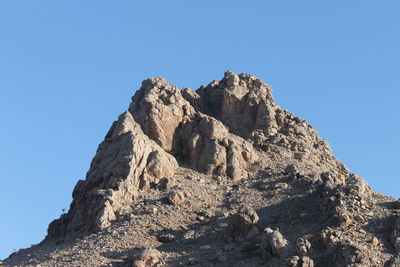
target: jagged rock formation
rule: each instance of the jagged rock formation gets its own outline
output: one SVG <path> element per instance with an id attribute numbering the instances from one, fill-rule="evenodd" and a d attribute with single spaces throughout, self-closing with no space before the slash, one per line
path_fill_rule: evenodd
<path id="1" fill-rule="evenodd" d="M 104 141 L 100 144 L 87 175 L 87 179 L 78 181 L 73 192 L 73 200 L 69 212 L 50 224 L 47 239 L 54 239 L 75 237 L 108 227 L 112 221 L 116 219 L 116 213 L 125 205 L 131 204 L 139 195 L 140 191 L 146 190 L 150 188 L 151 183 L 157 183 L 161 178 L 171 176 L 178 166 L 176 159 L 167 153 L 144 134 L 129 112 L 124 112 L 113 124 L 106 136 Z"/>
<path id="2" fill-rule="evenodd" d="M 227 71 L 221 81 L 215 81 L 194 91 L 188 88 L 180 90 L 160 77 L 145 80 L 133 97 L 128 109 L 112 125 L 98 149 L 85 179 L 78 182 L 73 192 L 73 201 L 68 212 L 50 224 L 47 237 L 41 244 L 12 255 L 5 264 L 28 264 L 82 266 L 106 266 L 111 263 L 126 266 L 178 266 L 187 265 L 210 266 L 332 266 L 398 266 L 400 241 L 399 212 L 400 206 L 396 200 L 373 192 L 362 178 L 352 173 L 334 157 L 326 141 L 320 138 L 316 130 L 305 121 L 280 108 L 273 99 L 271 87 L 252 75 Z"/>
<path id="3" fill-rule="evenodd" d="M 247 176 L 245 169 L 255 162 L 257 156 L 251 144 L 239 137 L 229 133 L 229 130 L 219 121 L 198 111 L 185 99 L 177 88 L 167 82 L 162 78 L 156 78 L 145 80 L 141 88 L 135 95 L 132 100 L 129 110 L 134 117 L 141 125 L 144 131 L 150 138 L 154 140 L 166 151 L 174 155 L 177 159 L 187 163 L 192 168 L 208 174 L 227 175 L 234 180 L 238 180 Z"/>

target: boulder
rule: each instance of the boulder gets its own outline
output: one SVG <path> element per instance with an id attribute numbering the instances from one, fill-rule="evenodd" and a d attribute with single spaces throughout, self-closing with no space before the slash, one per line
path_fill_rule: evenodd
<path id="1" fill-rule="evenodd" d="M 250 233 L 255 231 L 254 229 L 258 230 L 257 223 L 259 220 L 259 218 L 257 214 L 254 210 L 254 209 L 248 206 L 242 206 L 238 211 L 232 218 L 231 224 L 234 231 L 238 233 L 241 237 L 245 237 Z"/>
<path id="2" fill-rule="evenodd" d="M 275 230 L 274 230 L 270 228 L 266 228 L 262 234 L 261 241 L 261 251 L 264 259 L 267 260 L 272 256 L 280 257 L 284 257 L 287 255 L 288 251 L 288 242 L 279 231 L 279 229 Z"/>
<path id="3" fill-rule="evenodd" d="M 165 190 L 169 190 L 175 185 L 173 180 L 171 178 L 165 177 L 161 179 L 157 185 L 157 187 L 158 189 L 163 191 Z"/>
<path id="4" fill-rule="evenodd" d="M 368 185 L 365 180 L 356 174 L 352 173 L 349 177 L 347 183 L 347 189 L 348 187 L 350 193 L 357 195 L 361 197 L 365 197 L 370 195 L 372 193 L 371 189 Z"/>
<path id="5" fill-rule="evenodd" d="M 159 242 L 164 243 L 170 243 L 175 241 L 175 236 L 171 234 L 164 234 L 159 236 L 158 235 L 157 239 Z"/>
<path id="6" fill-rule="evenodd" d="M 297 168 L 294 164 L 289 164 L 285 169 L 285 174 L 289 176 L 289 178 L 293 180 L 297 178 L 299 174 L 299 172 Z"/>
<path id="7" fill-rule="evenodd" d="M 171 191 L 167 196 L 167 199 L 170 204 L 177 206 L 177 205 L 181 205 L 185 200 L 185 194 L 181 191 L 177 190 L 173 190 L 175 191 Z"/>
<path id="8" fill-rule="evenodd" d="M 296 243 L 296 249 L 297 253 L 299 256 L 303 256 L 307 254 L 311 248 L 311 244 L 310 243 L 307 239 L 303 238 L 299 238 Z"/>
<path id="9" fill-rule="evenodd" d="M 301 259 L 301 265 L 299 266 L 304 267 L 314 267 L 314 262 L 311 258 L 304 256 Z"/>
<path id="10" fill-rule="evenodd" d="M 158 250 L 154 249 L 144 249 L 136 258 L 136 259 L 133 264 L 132 267 L 151 267 L 155 266 L 160 262 L 161 254 Z"/>

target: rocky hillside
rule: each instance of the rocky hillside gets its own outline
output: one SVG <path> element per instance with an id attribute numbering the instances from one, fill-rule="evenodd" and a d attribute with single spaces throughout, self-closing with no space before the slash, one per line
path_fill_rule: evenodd
<path id="1" fill-rule="evenodd" d="M 372 191 L 363 179 L 350 171 L 334 157 L 327 142 L 320 138 L 316 130 L 305 121 L 280 108 L 274 101 L 271 87 L 252 75 L 227 71 L 222 80 L 213 82 L 194 91 L 188 88 L 180 90 L 160 77 L 145 80 L 132 98 L 130 106 L 111 126 L 92 161 L 85 180 L 79 180 L 73 191 L 73 200 L 67 213 L 50 223 L 47 237 L 39 244 L 12 254 L 2 262 L 3 266 L 232 266 L 400 266 L 400 202 L 394 199 Z"/>

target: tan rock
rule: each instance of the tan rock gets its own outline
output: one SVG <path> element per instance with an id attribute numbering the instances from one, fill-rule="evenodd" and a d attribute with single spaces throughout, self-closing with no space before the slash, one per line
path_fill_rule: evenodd
<path id="1" fill-rule="evenodd" d="M 280 230 L 274 230 L 270 228 L 266 228 L 264 231 L 262 236 L 261 247 L 262 254 L 264 259 L 268 260 L 271 256 L 284 257 L 285 257 L 288 251 L 288 242 L 279 231 Z"/>
<path id="2" fill-rule="evenodd" d="M 201 99 L 199 95 L 194 91 L 189 88 L 184 88 L 181 92 L 182 96 L 195 108 L 196 111 L 201 110 Z"/>
<path id="3" fill-rule="evenodd" d="M 159 181 L 159 182 L 157 186 L 159 190 L 169 190 L 175 185 L 174 181 L 170 178 L 165 177 L 163 178 Z"/>
<path id="4" fill-rule="evenodd" d="M 375 237 L 373 237 L 371 241 L 371 242 L 373 246 L 377 246 L 379 244 L 379 240 Z"/>
<path id="5" fill-rule="evenodd" d="M 202 101 L 201 112 L 216 118 L 225 124 L 229 128 L 231 132 L 236 133 L 245 138 L 249 137 L 252 132 L 257 129 L 261 129 L 266 132 L 271 131 L 276 133 L 275 118 L 274 114 L 276 107 L 272 95 L 272 89 L 266 84 L 252 75 L 246 74 L 236 74 L 228 70 L 221 81 L 214 81 L 207 86 L 199 89 L 196 92 L 200 97 Z"/>
<path id="6" fill-rule="evenodd" d="M 303 238 L 299 238 L 296 243 L 296 250 L 298 255 L 303 256 L 307 254 L 311 248 L 311 244 L 310 243 L 307 239 Z"/>
<path id="7" fill-rule="evenodd" d="M 314 267 L 314 261 L 310 258 L 306 256 L 303 256 L 301 259 L 301 265 L 299 266 L 304 267 Z"/>
<path id="8" fill-rule="evenodd" d="M 173 191 L 169 193 L 167 197 L 169 203 L 173 205 L 181 205 L 185 200 L 185 194 L 181 191 Z"/>
<path id="9" fill-rule="evenodd" d="M 293 159 L 285 164 L 296 162 L 302 171 L 313 169 L 315 174 L 328 170 L 332 178 L 329 183 L 330 188 L 345 184 L 347 177 L 347 168 L 333 157 L 328 144 L 318 136 L 317 131 L 303 120 L 280 108 L 275 104 L 270 86 L 250 74 L 236 74 L 228 70 L 220 81 L 215 81 L 194 91 L 188 88 L 181 91 L 161 77 L 146 79 L 133 97 L 128 112 L 123 113 L 113 125 L 100 145 L 89 170 L 85 181 L 79 181 L 75 187 L 70 211 L 49 225 L 49 239 L 74 237 L 108 227 L 122 209 L 129 206 L 141 193 L 156 185 L 162 190 L 168 190 L 174 186 L 168 180 L 178 166 L 178 161 L 183 165 L 206 174 L 229 178 L 234 182 L 254 174 L 263 158 L 266 163 L 269 159 L 277 161 L 286 158 Z M 349 190 L 358 194 L 368 194 L 369 187 L 358 178 L 351 176 L 349 180 Z M 178 193 L 171 197 L 173 203 L 182 203 L 185 197 Z M 280 183 L 278 189 L 290 190 L 289 184 Z M 292 171 L 288 174 L 299 179 L 304 176 Z M 262 154 L 261 149 L 275 153 Z"/>
<path id="10" fill-rule="evenodd" d="M 156 264 L 160 262 L 161 254 L 158 250 L 154 249 L 145 249 L 138 255 L 132 266 L 133 267 L 151 267 L 156 266 Z"/>
<path id="11" fill-rule="evenodd" d="M 232 219 L 231 223 L 234 230 L 245 236 L 254 228 L 259 220 L 259 218 L 256 212 L 251 207 L 247 206 L 242 206 L 238 211 L 232 218 Z"/>
<path id="12" fill-rule="evenodd" d="M 141 89 L 136 93 L 130 106 L 129 110 L 140 124 L 143 130 L 149 137 L 157 142 L 165 151 L 169 152 L 179 159 L 190 164 L 192 168 L 210 174 L 226 175 L 235 181 L 247 177 L 247 168 L 256 161 L 257 156 L 251 144 L 237 136 L 230 134 L 227 128 L 221 122 L 214 118 L 195 111 L 199 109 L 202 101 L 197 93 L 187 88 L 181 92 L 162 78 L 153 78 L 143 82 Z"/>
<path id="13" fill-rule="evenodd" d="M 349 188 L 350 192 L 357 195 L 362 197 L 369 196 L 371 193 L 372 192 L 370 187 L 368 185 L 365 180 L 356 174 L 351 174 L 347 182 L 348 183 L 347 186 Z"/>
<path id="14" fill-rule="evenodd" d="M 223 124 L 215 119 L 204 115 L 199 115 L 190 122 L 183 124 L 179 130 L 179 134 L 182 146 L 180 150 L 183 152 L 183 157 L 190 163 L 192 168 L 203 172 L 207 174 L 224 175 L 229 176 L 232 180 L 237 181 L 248 176 L 247 170 L 259 157 L 250 143 L 239 137 L 230 134 Z"/>
<path id="15" fill-rule="evenodd" d="M 189 102 L 184 99 L 178 89 L 163 78 L 159 77 L 143 81 L 142 86 L 133 97 L 130 105 L 129 110 L 133 115 L 135 119 L 141 126 L 145 134 L 155 141 L 167 152 L 171 152 L 173 145 L 175 132 L 180 123 L 189 117 L 194 114 L 194 109 Z"/>
<path id="16" fill-rule="evenodd" d="M 147 190 L 150 183 L 157 183 L 161 178 L 172 176 L 178 166 L 175 158 L 167 153 L 144 134 L 129 112 L 125 112 L 119 117 L 118 121 L 114 122 L 104 141 L 100 145 L 88 171 L 86 180 L 78 182 L 73 193 L 73 200 L 70 211 L 64 216 L 50 224 L 48 232 L 48 238 L 55 239 L 67 236 L 76 236 L 108 227 L 116 217 L 115 213 L 122 207 L 133 202 L 143 190 Z"/>
<path id="17" fill-rule="evenodd" d="M 290 258 L 288 262 L 288 266 L 293 267 L 313 267 L 314 265 L 314 261 L 310 258 L 306 256 L 301 257 L 297 256 L 294 256 Z"/>
<path id="18" fill-rule="evenodd" d="M 298 256 L 292 256 L 292 257 L 288 259 L 288 266 L 291 267 L 298 267 L 300 262 L 300 257 Z"/>

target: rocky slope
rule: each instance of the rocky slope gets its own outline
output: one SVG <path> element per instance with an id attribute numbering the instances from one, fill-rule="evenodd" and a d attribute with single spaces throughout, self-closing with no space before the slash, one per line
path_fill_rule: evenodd
<path id="1" fill-rule="evenodd" d="M 6 266 L 222 266 L 400 266 L 400 205 L 397 200 L 372 191 L 363 179 L 352 173 L 333 156 L 327 142 L 319 137 L 317 131 L 304 120 L 293 115 L 275 104 L 270 86 L 254 76 L 227 71 L 222 80 L 213 82 L 194 91 L 188 88 L 180 90 L 161 77 L 145 80 L 134 96 L 128 110 L 115 121 L 99 147 L 85 179 L 78 181 L 73 192 L 73 201 L 68 212 L 50 224 L 47 237 L 39 244 L 12 254 L 1 263 Z"/>

